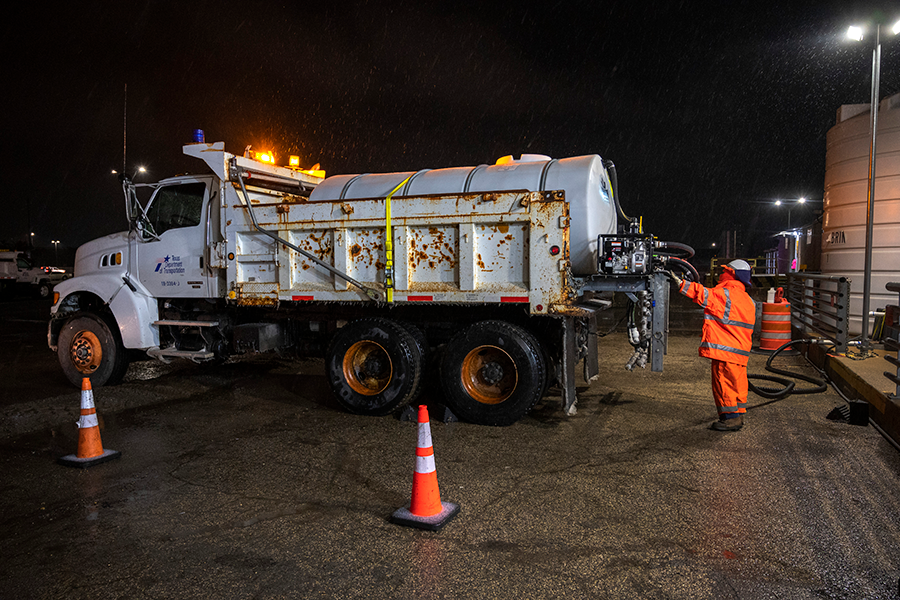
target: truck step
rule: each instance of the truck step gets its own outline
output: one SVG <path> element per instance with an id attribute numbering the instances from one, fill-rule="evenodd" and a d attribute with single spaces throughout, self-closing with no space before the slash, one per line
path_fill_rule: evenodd
<path id="1" fill-rule="evenodd" d="M 215 358 L 215 353 L 207 350 L 199 351 L 178 350 L 171 348 L 159 349 L 161 348 L 154 348 L 147 351 L 147 355 L 154 358 L 164 359 L 175 358 L 184 358 L 196 361 L 203 361 Z"/>
<path id="2" fill-rule="evenodd" d="M 218 321 L 203 321 L 162 320 L 152 323 L 157 326 L 169 326 L 192 327 L 212 327 L 220 325 Z"/>

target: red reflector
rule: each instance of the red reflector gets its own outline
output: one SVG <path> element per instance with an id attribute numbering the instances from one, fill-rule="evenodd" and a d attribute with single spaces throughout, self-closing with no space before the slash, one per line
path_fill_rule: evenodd
<path id="1" fill-rule="evenodd" d="M 560 247 L 556 245 L 554 245 L 550 247 L 550 254 L 554 256 L 558 255 L 560 252 Z"/>
<path id="2" fill-rule="evenodd" d="M 314 296 L 310 295 L 306 296 L 300 296 L 294 295 L 296 296 L 292 296 L 292 300 L 295 301 L 312 301 L 314 300 Z"/>
<path id="3" fill-rule="evenodd" d="M 529 303 L 529 297 L 525 296 L 502 296 L 500 300 L 502 304 L 503 303 Z"/>
<path id="4" fill-rule="evenodd" d="M 407 301 L 414 302 L 429 302 L 433 300 L 433 296 L 407 296 Z"/>

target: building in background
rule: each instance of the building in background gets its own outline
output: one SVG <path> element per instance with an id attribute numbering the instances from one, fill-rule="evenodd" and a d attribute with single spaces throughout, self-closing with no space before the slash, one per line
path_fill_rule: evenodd
<path id="1" fill-rule="evenodd" d="M 806 225 L 778 233 L 775 237 L 776 244 L 765 253 L 765 268 L 767 273 L 772 274 L 776 273 L 781 274 L 800 272 L 820 272 L 821 267 L 822 227 L 822 215 Z"/>

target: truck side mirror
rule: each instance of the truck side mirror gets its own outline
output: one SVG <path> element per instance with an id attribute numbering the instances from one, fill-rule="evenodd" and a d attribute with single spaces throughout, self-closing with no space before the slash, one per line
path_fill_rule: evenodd
<path id="1" fill-rule="evenodd" d="M 138 231 L 142 240 L 158 240 L 159 236 L 154 231 L 147 217 L 143 207 L 138 200 L 134 183 L 125 174 L 120 174 L 119 179 L 122 184 L 125 197 L 126 207 L 126 213 L 129 224 L 129 231 Z"/>

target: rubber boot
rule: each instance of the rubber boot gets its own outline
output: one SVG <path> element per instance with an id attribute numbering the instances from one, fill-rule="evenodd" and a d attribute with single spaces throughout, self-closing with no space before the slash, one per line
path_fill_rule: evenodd
<path id="1" fill-rule="evenodd" d="M 740 430 L 743 425 L 743 417 L 741 415 L 731 418 L 718 420 L 711 425 L 710 429 L 717 431 L 727 432 Z"/>

